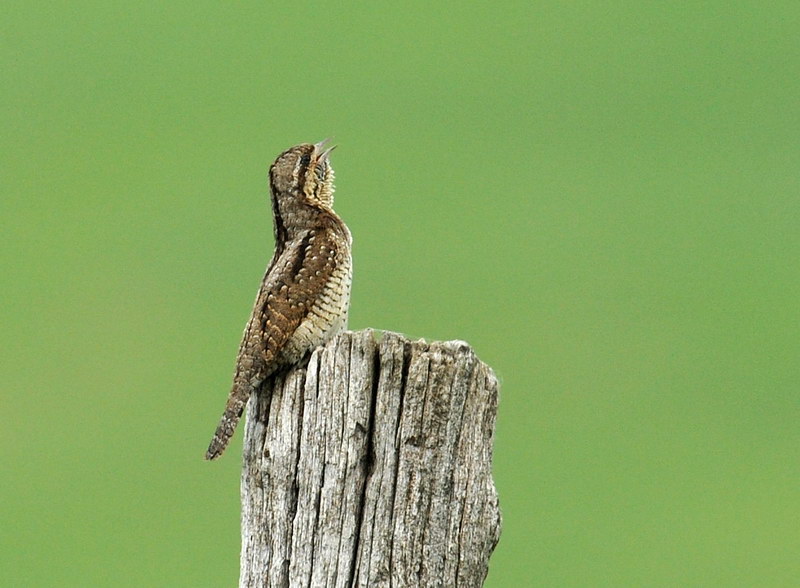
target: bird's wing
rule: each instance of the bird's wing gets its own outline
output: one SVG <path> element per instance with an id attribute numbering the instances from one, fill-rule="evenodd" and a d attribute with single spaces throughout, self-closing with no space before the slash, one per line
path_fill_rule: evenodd
<path id="1" fill-rule="evenodd" d="M 339 252 L 335 240 L 318 231 L 309 231 L 293 242 L 287 244 L 272 260 L 263 281 L 241 343 L 233 385 L 226 404 L 225 410 L 206 454 L 206 459 L 215 459 L 223 452 L 230 440 L 248 399 L 252 393 L 261 382 L 283 365 L 287 346 L 300 325 L 313 309 L 314 303 L 322 294 L 337 265 Z"/>
<path id="2" fill-rule="evenodd" d="M 267 273 L 253 313 L 254 323 L 250 325 L 255 343 L 260 343 L 260 352 L 268 375 L 280 366 L 282 353 L 293 334 L 312 310 L 315 302 L 319 299 L 336 269 L 338 251 L 334 240 L 317 231 L 310 231 L 285 248 Z"/>

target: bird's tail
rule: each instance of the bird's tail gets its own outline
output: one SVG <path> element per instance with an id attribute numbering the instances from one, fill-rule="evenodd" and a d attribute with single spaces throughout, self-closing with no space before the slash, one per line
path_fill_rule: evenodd
<path id="1" fill-rule="evenodd" d="M 219 457 L 223 453 L 232 437 L 243 412 L 244 407 L 248 400 L 252 391 L 251 386 L 241 385 L 234 385 L 226 404 L 226 407 L 205 455 L 205 460 L 213 460 Z"/>

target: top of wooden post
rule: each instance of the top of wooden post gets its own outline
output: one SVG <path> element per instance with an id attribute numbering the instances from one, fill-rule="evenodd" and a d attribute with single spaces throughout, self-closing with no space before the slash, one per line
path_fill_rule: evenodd
<path id="1" fill-rule="evenodd" d="M 439 342 L 412 341 L 397 333 L 345 332 L 312 353 L 308 364 L 278 376 L 249 401 L 242 480 L 242 546 L 240 586 L 480 586 L 487 574 L 489 557 L 500 536 L 500 511 L 491 472 L 492 444 L 499 386 L 491 369 L 477 359 L 470 346 L 461 341 Z"/>

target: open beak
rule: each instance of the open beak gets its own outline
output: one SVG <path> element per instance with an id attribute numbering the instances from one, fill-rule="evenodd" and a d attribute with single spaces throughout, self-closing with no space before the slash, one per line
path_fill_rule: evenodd
<path id="1" fill-rule="evenodd" d="M 331 139 L 327 138 L 319 142 L 314 145 L 315 149 L 315 152 L 319 154 L 316 159 L 317 162 L 326 162 L 330 154 L 336 147 L 336 145 L 331 146 L 322 152 L 322 150 L 325 146 Z"/>

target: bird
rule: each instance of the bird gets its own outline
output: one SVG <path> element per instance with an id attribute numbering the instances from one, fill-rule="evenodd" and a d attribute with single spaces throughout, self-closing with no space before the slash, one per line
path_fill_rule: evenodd
<path id="1" fill-rule="evenodd" d="M 279 155 L 269 169 L 269 185 L 273 217 L 275 249 L 259 289 L 239 347 L 232 385 L 223 414 L 205 455 L 206 460 L 214 460 L 222 454 L 233 435 L 248 399 L 261 388 L 267 378 L 299 362 L 306 354 L 347 328 L 352 278 L 352 236 L 346 224 L 333 210 L 334 190 L 334 172 L 329 160 L 333 146 L 326 148 L 328 139 L 314 144 L 304 143 L 291 147 Z"/>

